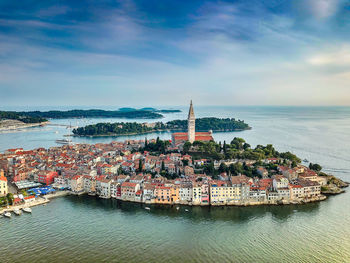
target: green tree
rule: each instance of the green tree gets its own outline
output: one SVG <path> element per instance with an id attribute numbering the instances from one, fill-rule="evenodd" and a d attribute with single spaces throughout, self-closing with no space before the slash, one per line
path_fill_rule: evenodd
<path id="1" fill-rule="evenodd" d="M 309 166 L 310 169 L 316 171 L 316 172 L 320 172 L 322 169 L 322 168 L 319 164 L 315 163 L 316 164 L 310 163 Z"/>

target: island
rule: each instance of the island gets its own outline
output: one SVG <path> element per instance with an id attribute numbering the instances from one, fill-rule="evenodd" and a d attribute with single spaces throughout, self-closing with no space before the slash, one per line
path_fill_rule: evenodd
<path id="1" fill-rule="evenodd" d="M 48 120 L 42 117 L 36 116 L 30 116 L 28 115 L 15 112 L 10 112 L 0 111 L 0 131 L 16 130 L 16 129 L 32 127 L 46 125 L 48 122 Z"/>
<path id="2" fill-rule="evenodd" d="M 58 110 L 44 111 L 23 111 L 19 112 L 13 111 L 0 111 L 0 120 L 13 120 L 20 121 L 24 123 L 38 123 L 45 122 L 49 119 L 79 118 L 112 118 L 141 119 L 155 119 L 164 117 L 161 113 L 169 113 L 182 112 L 179 110 L 166 109 L 144 108 L 140 109 L 130 108 L 121 108 L 115 111 L 97 109 L 81 110 L 72 110 L 62 111 Z"/>
<path id="3" fill-rule="evenodd" d="M 165 123 L 161 122 L 149 123 L 123 122 L 109 123 L 99 123 L 82 127 L 77 128 L 73 130 L 73 134 L 77 136 L 111 136 L 128 135 L 132 135 L 156 132 L 163 131 L 182 131 L 187 129 L 188 124 L 188 120 L 173 120 Z M 206 131 L 211 130 L 217 132 L 240 131 L 250 129 L 252 128 L 242 120 L 237 120 L 233 118 L 222 118 L 209 117 L 205 118 L 200 118 L 196 119 L 195 128 L 198 131 Z"/>
<path id="4" fill-rule="evenodd" d="M 86 194 L 90 196 L 107 199 L 113 198 L 122 201 L 136 202 L 145 204 L 147 209 L 151 209 L 149 205 L 234 206 L 301 204 L 326 200 L 328 195 L 341 194 L 349 184 L 334 176 L 323 172 L 319 164 L 311 163 L 307 166 L 301 164 L 301 158 L 290 152 L 279 152 L 270 144 L 253 147 L 243 139 L 235 137 L 231 142 L 200 141 L 186 142 L 182 149 L 173 146 L 169 140 L 151 139 L 91 144 L 73 144 L 46 149 L 42 148 L 27 150 L 20 148 L 6 150 L 0 157 L 0 190 L 5 196 L 0 198 L 0 212 L 18 211 L 18 209 L 48 202 L 53 197 L 69 194 L 78 195 Z M 12 168 L 14 162 L 22 167 L 21 174 Z M 8 183 L 13 183 L 11 190 L 7 187 Z"/>

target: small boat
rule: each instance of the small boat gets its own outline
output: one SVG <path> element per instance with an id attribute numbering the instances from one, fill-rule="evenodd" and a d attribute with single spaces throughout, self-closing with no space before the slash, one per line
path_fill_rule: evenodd
<path id="1" fill-rule="evenodd" d="M 22 212 L 18 209 L 16 209 L 12 212 L 14 212 L 14 214 L 18 216 L 22 214 Z"/>
<path id="2" fill-rule="evenodd" d="M 304 159 L 303 162 L 307 163 L 310 162 L 306 159 Z"/>
<path id="3" fill-rule="evenodd" d="M 56 143 L 61 144 L 65 144 L 63 145 L 69 144 L 73 141 L 65 139 L 64 139 L 59 139 L 55 141 Z"/>
<path id="4" fill-rule="evenodd" d="M 23 210 L 23 211 L 27 213 L 31 213 L 32 212 L 31 208 L 27 207 L 21 209 Z"/>
<path id="5" fill-rule="evenodd" d="M 177 210 L 181 209 L 179 208 L 181 207 L 176 207 Z"/>
<path id="6" fill-rule="evenodd" d="M 184 210 L 187 212 L 190 210 L 186 209 Z"/>
<path id="7" fill-rule="evenodd" d="M 9 212 L 5 212 L 4 215 L 6 217 L 11 218 L 11 213 Z"/>
<path id="8" fill-rule="evenodd" d="M 152 210 L 148 207 L 145 207 L 146 210 Z"/>

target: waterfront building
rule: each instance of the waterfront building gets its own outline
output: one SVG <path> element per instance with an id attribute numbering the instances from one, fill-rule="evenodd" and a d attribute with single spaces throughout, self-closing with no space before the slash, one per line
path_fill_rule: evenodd
<path id="1" fill-rule="evenodd" d="M 188 203 L 192 202 L 192 184 L 189 182 L 185 182 L 181 184 L 179 190 L 179 199 L 181 203 Z"/>
<path id="2" fill-rule="evenodd" d="M 38 179 L 36 180 L 40 183 L 44 183 L 42 184 L 48 185 L 52 184 L 54 182 L 54 178 L 58 176 L 58 173 L 53 171 L 40 171 L 38 175 Z"/>
<path id="3" fill-rule="evenodd" d="M 72 177 L 70 181 L 70 187 L 71 191 L 76 193 L 80 193 L 84 191 L 84 177 L 81 175 L 77 175 L 73 177 Z"/>
<path id="4" fill-rule="evenodd" d="M 290 198 L 290 191 L 289 187 L 285 187 L 281 188 L 278 188 L 276 189 L 278 194 L 278 199 L 281 200 L 289 200 Z"/>
<path id="5" fill-rule="evenodd" d="M 83 180 L 84 190 L 87 193 L 93 194 L 91 193 L 96 193 L 96 180 L 93 176 L 87 175 L 85 176 L 84 177 L 84 182 Z"/>
<path id="6" fill-rule="evenodd" d="M 140 184 L 128 182 L 123 182 L 121 185 L 121 198 L 122 200 L 133 201 L 135 200 L 135 195 L 138 190 L 140 190 Z"/>
<path id="7" fill-rule="evenodd" d="M 99 197 L 108 199 L 111 198 L 111 187 L 112 179 L 107 179 L 103 178 L 99 180 L 100 184 L 100 186 Z"/>
<path id="8" fill-rule="evenodd" d="M 154 194 L 155 192 L 155 203 L 160 204 L 171 204 L 171 187 L 161 186 L 156 186 L 155 189 Z"/>
<path id="9" fill-rule="evenodd" d="M 304 197 L 304 189 L 301 185 L 297 184 L 289 184 L 290 194 L 290 199 L 292 200 L 296 200 L 303 199 Z"/>
<path id="10" fill-rule="evenodd" d="M 203 183 L 202 182 L 201 189 L 201 205 L 209 205 L 210 201 L 210 196 L 209 185 L 207 181 Z"/>
<path id="11" fill-rule="evenodd" d="M 319 197 L 321 194 L 321 186 L 318 182 L 307 180 L 298 180 L 298 182 L 304 189 L 304 198 L 307 199 L 311 199 Z"/>
<path id="12" fill-rule="evenodd" d="M 111 198 L 117 198 L 121 196 L 119 195 L 118 197 L 118 195 L 120 188 L 120 183 L 119 183 L 115 181 L 113 181 L 112 183 L 111 181 L 110 190 Z"/>
<path id="13" fill-rule="evenodd" d="M 192 188 L 192 204 L 195 205 L 200 205 L 202 201 L 202 196 L 201 192 L 202 190 L 202 186 L 201 184 L 196 182 L 197 183 L 193 183 Z"/>
<path id="14" fill-rule="evenodd" d="M 251 186 L 250 189 L 250 202 L 265 202 L 267 198 L 267 192 L 266 187 L 262 186 Z"/>
<path id="15" fill-rule="evenodd" d="M 1 169 L 0 178 L 0 196 L 6 196 L 8 192 L 8 188 L 7 179 L 4 175 L 3 169 L 2 171 Z"/>
<path id="16" fill-rule="evenodd" d="M 149 183 L 145 183 L 143 186 L 143 202 L 149 203 L 153 203 L 155 198 L 155 194 L 154 193 L 156 185 Z"/>

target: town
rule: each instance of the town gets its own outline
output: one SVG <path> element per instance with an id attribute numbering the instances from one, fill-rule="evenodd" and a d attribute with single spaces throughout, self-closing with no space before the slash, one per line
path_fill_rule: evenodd
<path id="1" fill-rule="evenodd" d="M 152 204 L 218 206 L 223 205 L 237 205 L 242 206 L 268 204 L 297 204 L 323 200 L 327 198 L 324 194 L 336 189 L 335 193 L 340 193 L 347 184 L 336 178 L 320 172 L 322 168 L 316 164 L 312 164 L 308 167 L 301 165 L 301 160 L 291 153 L 278 153 L 271 145 L 263 146 L 259 145 L 254 149 L 241 138 L 235 138 L 228 144 L 215 143 L 211 132 L 196 132 L 193 106 L 191 101 L 188 117 L 188 132 L 172 133 L 172 140 L 149 139 L 141 140 L 129 140 L 122 142 L 114 141 L 107 144 L 70 144 L 47 149 L 41 148 L 27 151 L 21 148 L 9 149 L 0 155 L 0 195 L 4 196 L 8 195 L 8 182 L 11 186 L 11 194 L 16 194 L 9 203 L 19 204 L 35 200 L 36 196 L 61 192 L 79 195 L 84 194 L 108 199 L 113 198 L 124 201 Z M 2 205 L 8 204 L 3 200 Z"/>
<path id="2" fill-rule="evenodd" d="M 120 200 L 152 204 L 218 205 L 246 205 L 292 203 L 307 202 L 321 200 L 325 198 L 321 193 L 321 187 L 327 185 L 327 177 L 318 175 L 318 173 L 300 164 L 293 168 L 285 165 L 277 165 L 285 160 L 274 158 L 263 159 L 260 166 L 256 166 L 257 160 L 226 160 L 214 161 L 214 169 L 218 170 L 224 165 L 243 163 L 256 169 L 257 176 L 249 177 L 243 174 L 233 176 L 225 172 L 220 173 L 215 180 L 212 175 L 196 172 L 209 163 L 208 159 L 193 160 L 191 155 L 179 153 L 169 153 L 156 156 L 146 152 L 137 151 L 145 147 L 145 140 L 139 141 L 114 142 L 107 144 L 99 144 L 91 145 L 85 144 L 67 145 L 48 149 L 40 148 L 28 151 L 21 149 L 10 149 L 0 156 L 1 180 L 4 186 L 8 178 L 20 189 L 28 189 L 42 185 L 50 186 L 61 191 L 67 189 L 74 194 L 87 194 L 104 198 L 115 198 Z M 178 175 L 173 180 L 161 175 L 164 170 L 168 174 Z M 7 194 L 6 187 L 1 187 L 2 196 Z M 264 167 L 271 166 L 277 170 L 268 170 Z"/>

